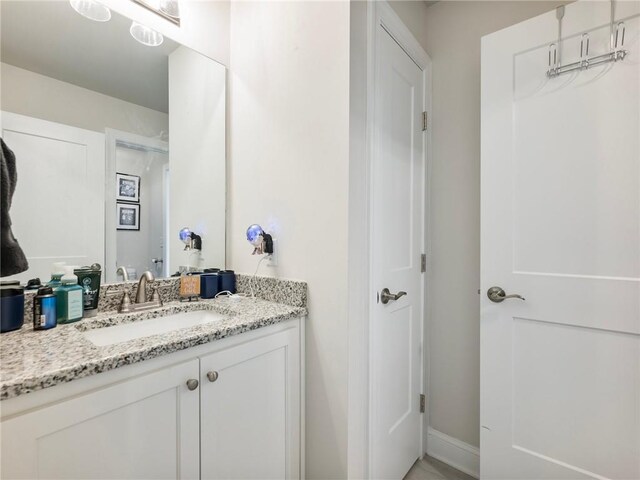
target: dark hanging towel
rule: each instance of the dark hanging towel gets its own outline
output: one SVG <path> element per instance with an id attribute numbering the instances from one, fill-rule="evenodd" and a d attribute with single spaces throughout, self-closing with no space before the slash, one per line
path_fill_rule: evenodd
<path id="1" fill-rule="evenodd" d="M 0 195 L 1 199 L 0 212 L 0 277 L 14 275 L 25 271 L 29 268 L 27 259 L 12 232 L 9 211 L 12 199 L 16 186 L 17 180 L 16 161 L 14 153 L 9 149 L 2 138 L 0 138 L 1 148 L 1 170 Z"/>

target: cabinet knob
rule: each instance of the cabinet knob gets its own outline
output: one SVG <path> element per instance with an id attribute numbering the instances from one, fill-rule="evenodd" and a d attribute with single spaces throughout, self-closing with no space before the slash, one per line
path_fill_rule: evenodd
<path id="1" fill-rule="evenodd" d="M 215 382 L 218 378 L 219 375 L 217 371 L 208 371 L 206 375 L 209 381 L 211 382 Z"/>
<path id="2" fill-rule="evenodd" d="M 187 380 L 186 384 L 189 390 L 192 391 L 198 388 L 199 383 L 197 379 L 191 379 Z"/>

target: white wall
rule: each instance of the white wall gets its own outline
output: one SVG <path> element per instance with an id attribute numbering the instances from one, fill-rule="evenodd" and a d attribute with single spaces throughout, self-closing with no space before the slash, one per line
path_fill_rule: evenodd
<path id="1" fill-rule="evenodd" d="M 475 446 L 479 446 L 479 348 L 480 308 L 478 291 L 480 279 L 480 37 L 545 12 L 567 1 L 441 1 L 428 8 L 422 2 L 398 1 L 390 3 L 431 57 L 433 75 L 431 125 L 432 130 L 431 235 L 430 310 L 431 314 L 429 410 L 431 428 Z"/>
<path id="2" fill-rule="evenodd" d="M 0 96 L 2 110 L 104 133 L 106 127 L 157 138 L 167 135 L 169 124 L 168 114 L 153 110 L 68 83 L 64 82 L 1 62 L 0 67 Z"/>
<path id="3" fill-rule="evenodd" d="M 170 217 L 169 221 L 170 273 L 174 273 L 181 265 L 224 268 L 226 235 L 225 226 L 225 168 L 226 152 L 225 148 L 226 128 L 226 72 L 223 66 L 188 48 L 180 47 L 169 56 L 169 85 L 170 137 L 169 146 L 170 168 Z M 202 249 L 200 257 L 184 250 L 184 244 L 178 240 L 178 232 L 186 226 L 202 237 Z"/>
<path id="4" fill-rule="evenodd" d="M 286 278 L 298 278 L 308 282 L 309 298 L 306 345 L 306 466 L 307 478 L 345 478 L 347 449 L 347 215 L 349 144 L 349 2 L 233 2 L 231 8 L 231 29 L 229 170 L 227 258 L 229 267 L 252 274 L 258 261 L 245 237 L 246 227 L 258 222 L 277 239 L 279 265 L 274 268 L 263 265 L 259 273 Z"/>
<path id="5" fill-rule="evenodd" d="M 113 10 L 152 28 L 181 44 L 197 51 L 224 65 L 229 65 L 229 16 L 230 2 L 226 0 L 180 0 L 181 25 L 178 26 L 133 1 L 121 0 L 102 0 L 101 2 Z"/>

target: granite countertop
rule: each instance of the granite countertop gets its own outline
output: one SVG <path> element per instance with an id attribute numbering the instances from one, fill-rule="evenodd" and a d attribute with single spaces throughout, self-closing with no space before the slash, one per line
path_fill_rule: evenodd
<path id="1" fill-rule="evenodd" d="M 167 354 L 308 314 L 305 307 L 286 305 L 256 298 L 240 297 L 222 297 L 215 299 L 189 303 L 171 302 L 158 309 L 126 314 L 102 313 L 95 317 L 43 331 L 35 331 L 27 323 L 21 330 L 3 334 L 0 338 L 0 400 L 6 399 Z M 103 347 L 94 346 L 82 333 L 88 330 L 196 310 L 208 310 L 228 316 L 222 320 L 145 337 Z"/>

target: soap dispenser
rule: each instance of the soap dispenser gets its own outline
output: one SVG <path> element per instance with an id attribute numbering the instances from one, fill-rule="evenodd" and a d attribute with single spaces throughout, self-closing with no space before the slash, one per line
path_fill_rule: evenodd
<path id="1" fill-rule="evenodd" d="M 66 266 L 64 275 L 61 278 L 61 285 L 55 290 L 57 307 L 57 322 L 61 324 L 70 323 L 80 320 L 83 315 L 83 288 L 78 283 L 78 279 L 74 272 L 74 266 Z"/>
<path id="2" fill-rule="evenodd" d="M 61 279 L 65 272 L 65 262 L 54 262 L 52 266 L 51 279 L 47 285 L 55 289 L 61 285 Z"/>

